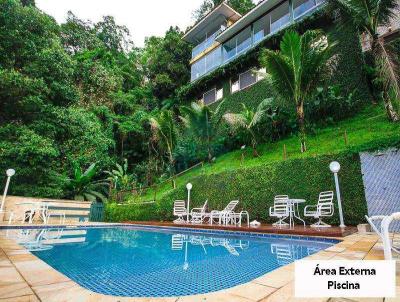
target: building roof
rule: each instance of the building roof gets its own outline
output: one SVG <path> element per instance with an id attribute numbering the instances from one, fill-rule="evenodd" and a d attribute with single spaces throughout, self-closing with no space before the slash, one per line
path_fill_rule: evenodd
<path id="1" fill-rule="evenodd" d="M 223 19 L 229 19 L 235 22 L 241 18 L 242 16 L 227 4 L 223 1 L 220 5 L 215 8 L 204 17 L 191 28 L 182 38 L 186 41 L 194 44 L 202 41 L 206 33 L 211 31 L 215 26 L 216 21 Z"/>
<path id="2" fill-rule="evenodd" d="M 216 41 L 222 43 L 226 41 L 240 31 L 255 21 L 269 10 L 281 2 L 281 0 L 263 0 L 251 10 L 247 13 L 235 23 L 222 32 L 216 37 Z"/>

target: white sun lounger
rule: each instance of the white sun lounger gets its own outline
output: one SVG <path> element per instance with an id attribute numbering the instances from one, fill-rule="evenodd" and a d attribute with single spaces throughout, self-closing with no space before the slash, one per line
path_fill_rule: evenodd
<path id="1" fill-rule="evenodd" d="M 400 255 L 400 247 L 393 245 L 390 239 L 389 226 L 393 220 L 400 220 L 400 212 L 396 212 L 388 216 L 383 215 L 371 216 L 372 217 L 365 216 L 365 217 L 372 228 L 379 236 L 383 243 L 385 260 L 392 260 L 393 256 L 392 251 Z M 376 220 L 381 220 L 380 231 L 374 222 Z"/>
<path id="2" fill-rule="evenodd" d="M 194 208 L 192 209 L 190 214 L 192 223 L 199 224 L 203 223 L 206 218 L 210 216 L 211 215 L 206 213 L 208 201 L 207 199 L 204 204 L 201 208 Z"/>
<path id="3" fill-rule="evenodd" d="M 236 200 L 229 202 L 229 204 L 221 211 L 215 210 L 211 211 L 210 216 L 210 224 L 212 225 L 214 221 L 214 219 L 218 219 L 218 224 L 227 224 L 228 217 L 227 216 L 234 211 L 235 208 L 239 202 L 238 200 Z"/>

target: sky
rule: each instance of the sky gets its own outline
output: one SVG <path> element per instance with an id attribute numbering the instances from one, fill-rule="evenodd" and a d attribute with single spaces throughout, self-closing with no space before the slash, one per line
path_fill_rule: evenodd
<path id="1" fill-rule="evenodd" d="M 163 36 L 166 31 L 172 25 L 178 25 L 183 31 L 188 26 L 193 24 L 192 11 L 199 7 L 203 0 L 36 0 L 36 6 L 48 14 L 52 16 L 60 23 L 64 22 L 70 9 L 78 18 L 95 22 L 99 21 L 103 16 L 108 15 L 113 16 L 118 24 L 127 26 L 130 31 L 132 39 L 137 47 L 142 47 L 146 36 Z"/>

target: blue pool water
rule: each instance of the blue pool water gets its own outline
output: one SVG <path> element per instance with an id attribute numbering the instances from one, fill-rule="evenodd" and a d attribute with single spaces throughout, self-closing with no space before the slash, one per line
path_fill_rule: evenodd
<path id="1" fill-rule="evenodd" d="M 279 267 L 305 257 L 334 244 L 333 240 L 314 239 L 308 238 L 276 236 L 255 237 L 231 235 L 225 233 L 190 233 L 178 230 L 172 231 L 131 227 L 115 227 L 111 228 L 100 228 L 36 230 L 15 230 L 14 236 L 34 254 L 50 265 L 82 286 L 95 292 L 109 295 L 139 297 L 164 297 L 190 295 L 210 292 L 228 288 L 250 281 Z"/>

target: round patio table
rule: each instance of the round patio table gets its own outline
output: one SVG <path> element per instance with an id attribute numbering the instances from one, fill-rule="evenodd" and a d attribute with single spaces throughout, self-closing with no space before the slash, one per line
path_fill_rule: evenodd
<path id="1" fill-rule="evenodd" d="M 289 223 L 291 228 L 294 228 L 294 224 L 295 220 L 296 219 L 302 222 L 305 227 L 305 221 L 300 217 L 299 208 L 298 209 L 299 204 L 304 203 L 307 201 L 303 199 L 288 199 L 289 209 L 289 213 L 290 223 Z"/>

